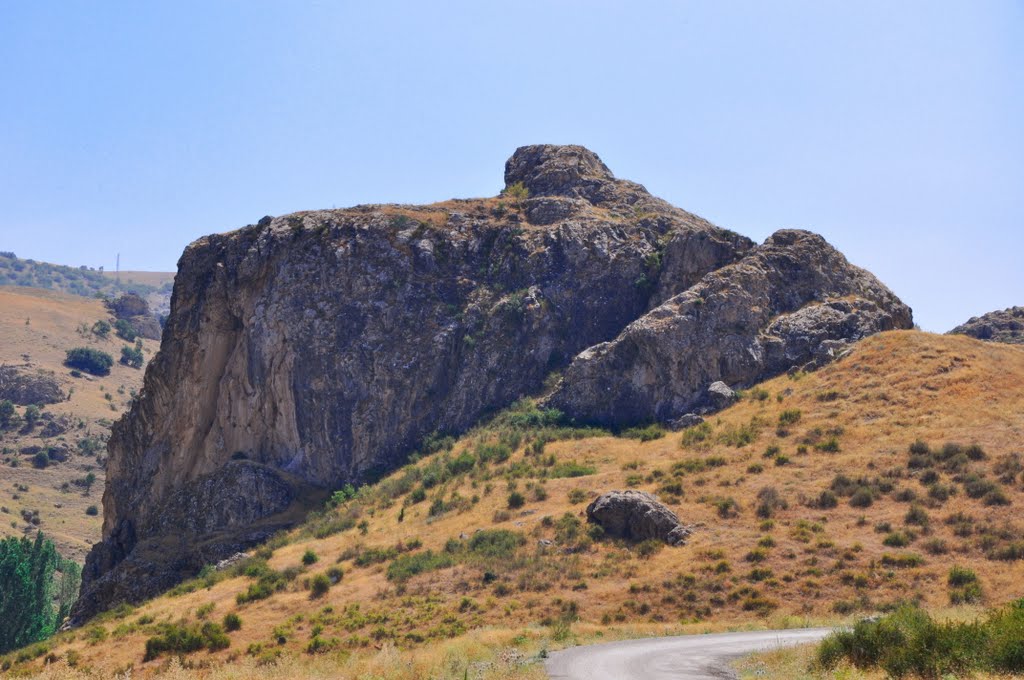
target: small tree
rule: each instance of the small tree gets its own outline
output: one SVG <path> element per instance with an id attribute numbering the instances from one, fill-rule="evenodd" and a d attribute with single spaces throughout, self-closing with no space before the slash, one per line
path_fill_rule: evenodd
<path id="1" fill-rule="evenodd" d="M 121 364 L 134 368 L 141 368 L 144 362 L 144 356 L 142 350 L 141 342 L 137 342 L 134 348 L 130 347 L 126 345 L 122 347 L 120 361 Z"/>
<path id="2" fill-rule="evenodd" d="M 41 410 L 38 406 L 33 404 L 26 407 L 23 416 L 27 426 L 30 430 L 34 428 L 40 417 Z"/>
<path id="3" fill-rule="evenodd" d="M 17 416 L 16 410 L 13 403 L 9 400 L 0 401 L 0 429 L 6 429 L 11 427 Z"/>
<path id="4" fill-rule="evenodd" d="M 111 324 L 105 320 L 98 320 L 92 327 L 92 332 L 97 335 L 103 338 L 107 338 L 111 330 Z"/>
<path id="5" fill-rule="evenodd" d="M 114 325 L 115 331 L 117 336 L 122 339 L 130 342 L 136 340 L 137 333 L 133 325 L 128 321 L 124 319 L 118 319 Z"/>

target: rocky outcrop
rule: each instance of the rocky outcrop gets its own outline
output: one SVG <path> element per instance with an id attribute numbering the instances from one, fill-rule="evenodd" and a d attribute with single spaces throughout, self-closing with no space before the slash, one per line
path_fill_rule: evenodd
<path id="1" fill-rule="evenodd" d="M 159 320 L 155 316 L 149 315 L 139 315 L 130 317 L 127 319 L 135 331 L 137 335 L 147 339 L 158 340 L 160 339 L 162 331 Z"/>
<path id="2" fill-rule="evenodd" d="M 159 319 L 151 313 L 148 300 L 134 293 L 125 293 L 115 299 L 109 300 L 105 303 L 108 309 L 117 319 L 129 322 L 137 335 L 147 339 L 160 340 L 162 329 Z"/>
<path id="3" fill-rule="evenodd" d="M 676 514 L 649 493 L 633 490 L 606 492 L 590 503 L 586 509 L 587 521 L 601 526 L 606 535 L 634 541 L 642 541 L 652 539 L 659 540 L 672 545 L 681 545 L 690 533 L 690 529 L 681 524 Z"/>
<path id="4" fill-rule="evenodd" d="M 207 237 L 189 246 L 181 259 L 159 353 L 148 366 L 143 392 L 110 437 L 102 541 L 88 558 L 78 619 L 114 602 L 146 597 L 171 581 L 250 546 L 255 524 L 283 524 L 282 513 L 297 512 L 310 493 L 364 480 L 400 463 L 432 431 L 460 432 L 487 413 L 541 390 L 547 375 L 568 369 L 553 399 L 572 417 L 617 423 L 684 416 L 694 378 L 683 373 L 691 353 L 722 344 L 701 376 L 701 391 L 716 379 L 733 384 L 826 357 L 850 340 L 873 330 L 910 324 L 910 311 L 869 275 L 850 266 L 818 237 L 786 231 L 761 246 L 651 196 L 641 185 L 615 178 L 595 154 L 575 145 L 519 148 L 506 165 L 507 196 L 420 206 L 369 206 L 268 218 L 235 232 Z M 286 486 L 291 492 L 217 516 L 217 498 L 255 497 Z M 596 404 L 602 388 L 619 407 L 627 391 L 637 401 L 620 416 Z M 609 370 L 655 370 L 630 376 L 632 388 L 599 375 L 597 360 Z M 224 473 L 235 465 L 259 466 L 260 478 Z M 762 356 L 753 362 L 735 353 L 752 351 L 754 335 Z M 677 330 L 641 337 L 637 325 Z M 214 523 L 192 521 L 195 515 L 217 517 Z"/>
<path id="5" fill-rule="evenodd" d="M 684 292 L 674 296 L 627 326 L 614 340 L 588 348 L 574 359 L 548 404 L 585 420 L 615 426 L 647 421 L 670 421 L 697 408 L 720 407 L 729 402 L 728 387 L 747 386 L 795 367 L 814 367 L 834 358 L 850 344 L 872 333 L 912 326 L 911 311 L 870 274 L 851 265 L 818 235 L 789 229 L 778 232 L 736 262 L 709 273 L 701 281 Z"/>
<path id="6" fill-rule="evenodd" d="M 59 403 L 64 400 L 65 396 L 56 377 L 51 374 L 25 367 L 7 366 L 0 366 L 0 400 L 7 400 L 19 405 L 38 405 Z"/>
<path id="7" fill-rule="evenodd" d="M 962 334 L 982 340 L 1013 344 L 1024 344 L 1024 307 L 1013 307 L 1005 310 L 991 312 L 978 317 L 973 317 L 963 324 L 951 330 L 948 334 Z"/>

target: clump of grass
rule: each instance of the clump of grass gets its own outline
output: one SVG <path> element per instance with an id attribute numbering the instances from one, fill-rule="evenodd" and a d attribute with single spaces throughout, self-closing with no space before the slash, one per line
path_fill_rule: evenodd
<path id="1" fill-rule="evenodd" d="M 705 444 L 710 437 L 712 430 L 711 423 L 704 422 L 688 428 L 683 431 L 680 442 L 681 447 L 686 448 L 701 448 L 701 445 Z"/>
<path id="2" fill-rule="evenodd" d="M 195 652 L 205 648 L 211 651 L 216 651 L 227 648 L 230 644 L 230 640 L 220 625 L 215 623 L 207 622 L 200 626 L 196 625 L 190 626 L 168 623 L 160 625 L 158 634 L 146 640 L 144 661 L 148 662 L 165 653 L 186 654 Z"/>
<path id="3" fill-rule="evenodd" d="M 636 427 L 623 430 L 620 434 L 621 437 L 632 439 L 636 439 L 642 442 L 646 442 L 659 439 L 665 437 L 665 431 L 663 427 L 657 424 L 653 424 L 642 427 Z"/>
<path id="4" fill-rule="evenodd" d="M 566 461 L 568 462 L 559 463 L 552 467 L 550 473 L 550 477 L 555 478 L 574 478 L 596 474 L 597 470 L 595 466 L 580 463 L 573 461 Z"/>
<path id="5" fill-rule="evenodd" d="M 749 445 L 757 440 L 760 435 L 762 424 L 761 419 L 755 416 L 748 423 L 736 425 L 726 425 L 718 435 L 718 439 L 721 444 L 738 448 Z"/>
<path id="6" fill-rule="evenodd" d="M 786 409 L 780 414 L 778 420 L 779 425 L 783 427 L 793 425 L 800 421 L 802 414 L 799 409 Z"/>
<path id="7" fill-rule="evenodd" d="M 981 585 L 976 573 L 971 569 L 955 565 L 949 570 L 947 581 L 950 591 L 950 602 L 955 605 L 966 604 L 973 604 L 981 601 L 983 596 Z"/>

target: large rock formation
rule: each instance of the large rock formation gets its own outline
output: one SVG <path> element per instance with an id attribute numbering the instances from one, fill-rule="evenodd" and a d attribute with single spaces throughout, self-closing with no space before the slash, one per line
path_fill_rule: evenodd
<path id="1" fill-rule="evenodd" d="M 87 561 L 78 620 L 120 600 L 136 600 L 235 552 L 293 519 L 322 492 L 395 466 L 431 431 L 459 432 L 486 413 L 540 390 L 550 372 L 568 369 L 551 400 L 576 418 L 617 424 L 683 416 L 708 383 L 723 379 L 732 386 L 830 356 L 843 344 L 878 329 L 910 327 L 910 311 L 870 275 L 849 265 L 818 236 L 783 231 L 761 246 L 657 199 L 638 184 L 616 179 L 595 154 L 575 145 L 519 148 L 506 165 L 507 195 L 493 199 L 452 201 L 428 206 L 369 206 L 268 218 L 233 233 L 210 236 L 188 246 L 181 259 L 161 349 L 147 369 L 143 392 L 110 438 L 103 536 Z"/>
<path id="2" fill-rule="evenodd" d="M 615 339 L 589 348 L 575 358 L 549 403 L 580 418 L 617 426 L 648 420 L 668 421 L 701 406 L 713 405 L 721 390 L 707 389 L 710 384 L 747 385 L 795 367 L 818 365 L 835 357 L 847 345 L 872 333 L 911 326 L 911 311 L 870 274 L 851 265 L 819 236 L 799 230 L 779 231 L 740 260 L 707 274 L 700 282 L 630 323 Z"/>
<path id="3" fill-rule="evenodd" d="M 1014 307 L 999 311 L 994 311 L 978 317 L 973 317 L 963 324 L 951 330 L 948 334 L 961 334 L 983 340 L 1013 344 L 1024 344 L 1024 307 Z"/>

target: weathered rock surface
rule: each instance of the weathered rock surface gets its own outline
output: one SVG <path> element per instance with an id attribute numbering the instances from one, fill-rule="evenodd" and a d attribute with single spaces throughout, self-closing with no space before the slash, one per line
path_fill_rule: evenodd
<path id="1" fill-rule="evenodd" d="M 19 405 L 37 405 L 58 403 L 65 399 L 60 383 L 55 376 L 28 368 L 21 368 L 14 366 L 0 366 L 0 400 L 8 400 Z"/>
<path id="2" fill-rule="evenodd" d="M 736 393 L 721 380 L 712 383 L 708 386 L 706 394 L 707 400 L 714 408 L 720 409 L 727 406 L 736 400 Z"/>
<path id="3" fill-rule="evenodd" d="M 159 320 L 153 316 L 149 314 L 145 315 L 132 316 L 128 320 L 138 335 L 146 339 L 159 340 L 161 336 L 162 330 Z"/>
<path id="4" fill-rule="evenodd" d="M 635 490 L 606 492 L 596 499 L 585 509 L 588 521 L 600 525 L 607 535 L 637 541 L 652 539 L 660 540 L 672 545 L 682 544 L 690 533 L 689 529 L 682 525 L 675 513 L 661 503 L 651 494 Z"/>
<path id="5" fill-rule="evenodd" d="M 1017 306 L 1000 311 L 991 312 L 978 317 L 973 317 L 963 324 L 951 330 L 948 334 L 962 334 L 982 340 L 1013 344 L 1024 344 L 1024 307 Z"/>
<path id="6" fill-rule="evenodd" d="M 615 339 L 590 347 L 575 358 L 548 403 L 581 419 L 616 426 L 645 421 L 670 421 L 699 407 L 722 407 L 728 400 L 728 386 L 748 386 L 793 367 L 814 367 L 832 359 L 848 345 L 868 335 L 886 330 L 908 328 L 912 325 L 911 311 L 869 273 L 851 265 L 819 236 L 803 231 L 779 231 L 738 261 L 707 274 L 698 284 L 671 298 L 627 326 Z"/>
<path id="7" fill-rule="evenodd" d="M 639 184 L 616 179 L 596 155 L 578 146 L 535 146 L 519 148 L 506 165 L 506 186 L 522 183 L 530 196 L 448 202 L 426 206 L 369 206 L 268 218 L 236 232 L 205 237 L 187 248 L 181 259 L 160 352 L 148 366 L 143 392 L 111 436 L 104 507 L 104 540 L 88 558 L 77 620 L 115 602 L 148 597 L 166 584 L 251 545 L 257 524 L 283 524 L 282 507 L 295 514 L 310 490 L 338 488 L 399 464 L 431 431 L 463 431 L 484 414 L 542 389 L 546 375 L 569 368 L 552 400 L 574 418 L 615 423 L 676 419 L 716 379 L 735 385 L 827 357 L 845 343 L 879 329 L 910 326 L 910 311 L 870 275 L 849 265 L 818 236 L 783 231 L 761 246 L 653 197 Z M 220 498 L 251 497 L 254 504 L 217 515 Z M 260 468 L 259 478 L 224 472 L 242 463 Z"/>

